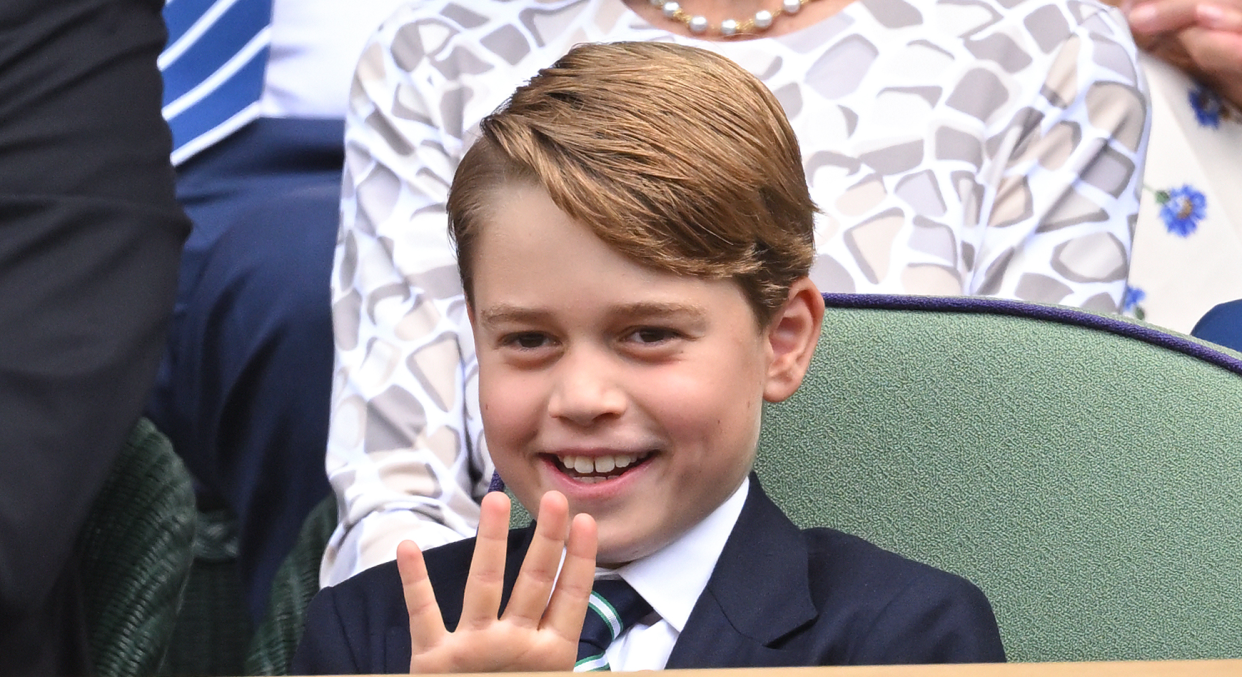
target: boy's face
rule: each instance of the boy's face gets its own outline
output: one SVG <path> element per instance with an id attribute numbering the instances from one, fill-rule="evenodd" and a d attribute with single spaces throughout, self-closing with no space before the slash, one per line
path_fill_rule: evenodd
<path id="1" fill-rule="evenodd" d="M 475 243 L 471 316 L 479 363 L 479 393 L 489 450 L 501 476 L 526 508 L 534 510 L 545 491 L 558 490 L 567 497 L 571 513 L 589 512 L 599 525 L 599 563 L 613 565 L 632 561 L 662 548 L 714 510 L 737 488 L 751 468 L 757 442 L 765 384 L 772 355 L 768 338 L 736 283 L 677 276 L 642 266 L 614 251 L 587 229 L 560 211 L 541 187 L 517 185 L 501 189 Z"/>

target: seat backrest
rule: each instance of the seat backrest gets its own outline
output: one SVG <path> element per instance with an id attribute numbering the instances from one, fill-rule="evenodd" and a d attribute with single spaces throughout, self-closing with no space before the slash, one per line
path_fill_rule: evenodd
<path id="1" fill-rule="evenodd" d="M 786 403 L 766 407 L 757 468 L 767 491 L 801 526 L 833 526 L 918 560 L 961 574 L 983 588 L 993 605 L 1011 661 L 1242 658 L 1242 355 L 1140 323 L 1055 307 L 986 299 L 828 295 L 823 332 L 812 367 L 800 391 Z"/>
<path id="2" fill-rule="evenodd" d="M 95 670 L 102 677 L 156 674 L 171 638 L 191 564 L 195 519 L 195 501 L 190 476 L 167 439 L 145 418 L 135 426 L 92 508 L 78 544 L 86 618 Z"/>

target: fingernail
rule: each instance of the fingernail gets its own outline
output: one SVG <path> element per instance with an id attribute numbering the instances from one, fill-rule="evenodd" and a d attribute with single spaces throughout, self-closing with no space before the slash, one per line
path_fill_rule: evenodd
<path id="1" fill-rule="evenodd" d="M 1155 6 L 1149 3 L 1140 5 L 1132 9 L 1128 15 L 1128 19 L 1132 28 L 1139 29 L 1143 29 L 1153 22 L 1157 17 L 1158 12 Z"/>
<path id="2" fill-rule="evenodd" d="M 1196 9 L 1197 19 L 1202 22 L 1211 24 L 1215 26 L 1225 21 L 1225 13 L 1219 6 L 1208 4 L 1197 4 Z"/>
<path id="3" fill-rule="evenodd" d="M 1242 26 L 1242 14 L 1234 9 L 1215 4 L 1204 3 L 1196 6 L 1196 20 L 1207 27 L 1224 30 L 1235 30 Z"/>

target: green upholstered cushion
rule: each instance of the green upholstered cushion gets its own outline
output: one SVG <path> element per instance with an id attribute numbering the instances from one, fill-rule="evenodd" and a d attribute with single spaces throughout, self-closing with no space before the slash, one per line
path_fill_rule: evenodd
<path id="1" fill-rule="evenodd" d="M 927 299 L 904 310 L 841 296 L 842 308 L 828 307 L 815 360 L 802 388 L 789 402 L 767 406 L 757 466 L 766 489 L 799 525 L 836 527 L 918 560 L 964 575 L 982 588 L 993 604 L 1010 660 L 1037 661 L 1242 657 L 1242 374 L 1186 353 L 1211 351 L 1188 337 L 1170 336 L 1143 325 L 1056 309 L 1052 319 L 1020 317 L 1020 304 Z M 1242 365 L 1237 354 L 1220 348 L 1218 361 Z"/>
<path id="2" fill-rule="evenodd" d="M 319 575 L 320 563 L 330 537 L 336 525 L 338 516 L 335 498 L 330 496 L 313 509 L 304 522 L 296 544 L 275 575 L 267 612 L 254 637 L 246 663 L 246 675 L 288 675 L 290 664 L 305 625 L 305 612 L 313 596 L 319 589 Z"/>
<path id="3" fill-rule="evenodd" d="M 155 674 L 167 647 L 180 604 L 182 591 L 190 568 L 194 530 L 195 506 L 190 477 L 166 438 L 144 419 L 134 428 L 93 507 L 77 547 L 83 570 L 84 606 L 96 672 L 106 677 Z"/>

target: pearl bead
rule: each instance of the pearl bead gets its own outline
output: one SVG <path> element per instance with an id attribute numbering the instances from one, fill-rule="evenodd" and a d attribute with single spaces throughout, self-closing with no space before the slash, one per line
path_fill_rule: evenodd
<path id="1" fill-rule="evenodd" d="M 649 0 L 651 6 L 656 7 L 660 7 L 664 4 L 664 0 Z"/>
<path id="2" fill-rule="evenodd" d="M 756 12 L 753 19 L 753 24 L 756 29 L 764 30 L 770 27 L 773 21 L 773 16 L 771 12 L 766 10 L 761 10 Z"/>
<path id="3" fill-rule="evenodd" d="M 801 8 L 801 0 L 783 0 L 782 7 L 783 5 L 783 11 L 788 14 L 796 14 Z"/>
<path id="4" fill-rule="evenodd" d="M 738 30 L 738 22 L 733 19 L 725 19 L 720 26 L 720 33 L 724 36 L 732 36 L 736 34 Z"/>
<path id="5" fill-rule="evenodd" d="M 689 28 L 692 33 L 699 34 L 705 33 L 708 27 L 708 21 L 705 16 L 699 15 L 691 18 L 689 24 Z"/>
<path id="6" fill-rule="evenodd" d="M 664 2 L 662 8 L 663 14 L 666 18 L 673 19 L 680 10 L 681 9 L 679 3 L 673 0 L 669 0 L 668 2 Z"/>

